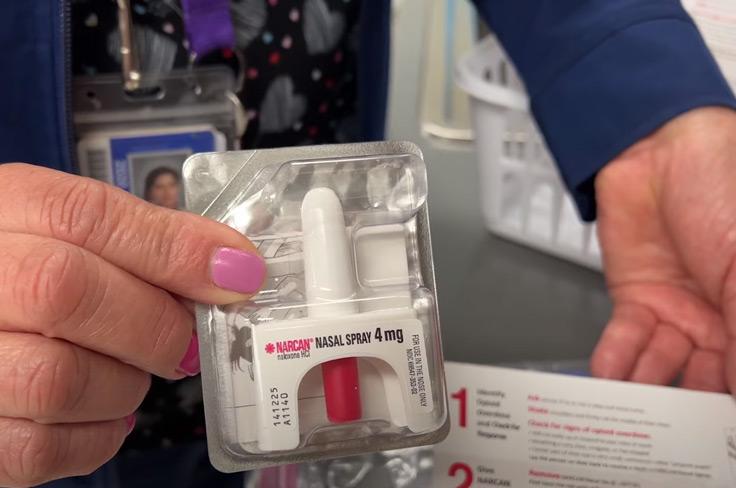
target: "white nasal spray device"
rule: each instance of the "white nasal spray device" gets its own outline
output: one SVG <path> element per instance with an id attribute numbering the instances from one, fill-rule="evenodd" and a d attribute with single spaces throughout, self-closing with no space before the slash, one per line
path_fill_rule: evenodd
<path id="1" fill-rule="evenodd" d="M 357 422 L 363 419 L 363 405 L 358 357 L 375 362 L 374 369 L 380 376 L 392 421 L 415 432 L 426 430 L 434 422 L 431 386 L 424 378 L 427 373 L 423 326 L 410 306 L 395 308 L 396 300 L 386 300 L 391 308 L 382 309 L 376 305 L 381 299 L 370 298 L 371 305 L 366 312 L 360 312 L 353 254 L 341 203 L 336 193 L 328 188 L 314 188 L 305 195 L 301 209 L 305 292 L 307 301 L 307 318 L 269 322 L 266 326 L 253 328 L 253 349 L 257 364 L 255 371 L 256 390 L 262 394 L 257 407 L 259 421 L 258 446 L 261 451 L 278 451 L 298 448 L 301 438 L 297 402 L 299 382 L 312 367 L 320 366 L 327 422 L 334 424 Z M 282 358 L 289 358 L 291 365 L 281 363 Z M 402 295 L 400 303 L 408 303 Z"/>
<path id="2" fill-rule="evenodd" d="M 348 316 L 358 313 L 358 307 L 355 301 L 355 284 L 354 267 L 346 230 L 342 206 L 338 197 L 330 188 L 317 188 L 308 192 L 303 200 L 301 212 L 303 232 L 305 283 L 309 317 L 318 318 Z M 339 423 L 360 420 L 362 412 L 357 358 L 343 358 L 321 364 L 327 416 L 331 422 Z"/>

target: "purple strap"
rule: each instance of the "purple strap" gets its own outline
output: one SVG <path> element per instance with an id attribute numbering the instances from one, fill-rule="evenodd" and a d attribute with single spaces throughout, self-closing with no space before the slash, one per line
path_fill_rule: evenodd
<path id="1" fill-rule="evenodd" d="M 184 16 L 184 20 L 191 51 L 199 57 L 207 54 L 215 49 L 233 48 L 235 44 L 235 36 L 230 11 L 230 0 L 181 0 Z"/>

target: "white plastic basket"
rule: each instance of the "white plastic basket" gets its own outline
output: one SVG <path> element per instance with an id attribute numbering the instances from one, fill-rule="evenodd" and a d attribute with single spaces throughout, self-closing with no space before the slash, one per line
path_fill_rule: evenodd
<path id="1" fill-rule="evenodd" d="M 596 269 L 601 269 L 601 258 L 594 224 L 585 224 L 579 218 L 572 199 L 566 191 L 547 148 L 529 111 L 527 98 L 523 84 L 496 39 L 489 35 L 458 63 L 456 75 L 457 83 L 470 95 L 480 179 L 483 211 L 487 228 L 493 233 L 568 260 Z"/>

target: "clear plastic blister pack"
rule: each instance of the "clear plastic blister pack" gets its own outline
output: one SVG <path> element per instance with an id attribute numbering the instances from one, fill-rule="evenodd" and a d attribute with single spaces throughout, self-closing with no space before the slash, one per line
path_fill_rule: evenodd
<path id="1" fill-rule="evenodd" d="M 433 448 L 424 446 L 362 455 L 318 462 L 280 466 L 252 472 L 244 488 L 375 488 L 425 488 L 433 485 L 435 462 Z"/>
<path id="2" fill-rule="evenodd" d="M 447 436 L 447 408 L 427 209 L 427 178 L 421 151 L 411 143 L 384 142 L 374 143 L 199 154 L 190 157 L 183 168 L 188 208 L 237 229 L 254 242 L 267 265 L 267 279 L 260 292 L 248 301 L 221 306 L 198 306 L 197 317 L 210 457 L 217 469 L 231 471 L 435 443 Z"/>

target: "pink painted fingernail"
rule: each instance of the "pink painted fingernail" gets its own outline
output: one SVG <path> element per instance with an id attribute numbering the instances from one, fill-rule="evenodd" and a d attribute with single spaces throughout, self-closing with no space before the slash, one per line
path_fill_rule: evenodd
<path id="1" fill-rule="evenodd" d="M 242 250 L 231 248 L 219 248 L 212 259 L 211 272 L 213 281 L 218 287 L 240 293 L 253 293 L 259 289 L 266 275 L 266 265 L 260 256 Z"/>
<path id="2" fill-rule="evenodd" d="M 200 373 L 200 369 L 199 348 L 197 334 L 193 334 L 187 350 L 177 370 L 180 373 L 189 376 L 194 376 Z"/>
<path id="3" fill-rule="evenodd" d="M 134 413 L 124 418 L 126 422 L 127 428 L 127 434 L 125 435 L 129 435 L 133 430 L 136 424 L 136 414 Z"/>

